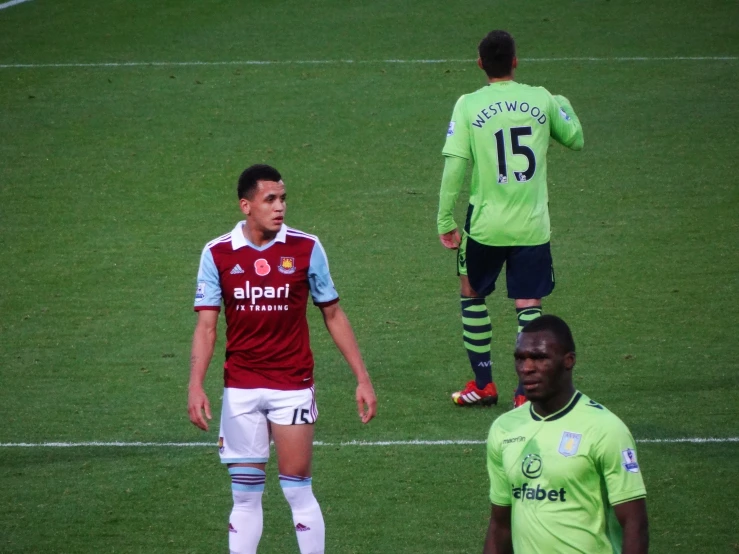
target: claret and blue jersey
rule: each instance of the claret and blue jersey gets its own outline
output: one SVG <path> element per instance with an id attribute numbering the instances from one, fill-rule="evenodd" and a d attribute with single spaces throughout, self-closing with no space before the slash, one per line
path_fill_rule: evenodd
<path id="1" fill-rule="evenodd" d="M 326 253 L 317 237 L 283 225 L 274 240 L 260 247 L 250 243 L 243 234 L 244 222 L 240 222 L 231 232 L 209 242 L 202 251 L 194 306 L 194 310 L 220 310 L 224 305 L 227 324 L 225 372 L 225 386 L 237 388 L 268 388 L 286 390 L 307 388 L 313 385 L 313 357 L 310 347 L 306 311 L 309 295 L 317 306 L 326 306 L 338 301 L 339 297 L 331 278 Z"/>

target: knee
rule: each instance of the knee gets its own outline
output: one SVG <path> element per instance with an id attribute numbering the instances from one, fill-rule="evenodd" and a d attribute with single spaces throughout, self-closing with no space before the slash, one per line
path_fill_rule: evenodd
<path id="1" fill-rule="evenodd" d="M 292 509 L 300 511 L 313 508 L 317 503 L 312 491 L 312 481 L 310 477 L 291 476 L 280 474 L 280 484 L 285 497 Z"/>
<path id="2" fill-rule="evenodd" d="M 461 276 L 460 281 L 460 291 L 461 295 L 467 297 L 474 298 L 480 296 L 476 292 L 471 286 L 469 282 L 469 279 L 464 276 Z"/>
<path id="3" fill-rule="evenodd" d="M 261 506 L 261 499 L 265 484 L 266 477 L 264 471 L 256 468 L 248 467 L 233 467 L 229 469 L 232 482 L 231 487 L 235 507 L 246 510 L 255 509 Z"/>

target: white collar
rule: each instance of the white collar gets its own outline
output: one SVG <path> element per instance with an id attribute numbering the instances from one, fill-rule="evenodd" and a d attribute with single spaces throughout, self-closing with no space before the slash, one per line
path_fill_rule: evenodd
<path id="1" fill-rule="evenodd" d="M 256 246 L 246 239 L 243 230 L 246 221 L 239 221 L 231 233 L 231 241 L 233 250 L 236 250 L 245 246 L 249 246 L 258 250 L 263 250 L 270 246 L 275 242 L 285 243 L 286 241 L 287 226 L 283 223 L 280 229 L 274 239 L 268 243 L 260 247 Z"/>

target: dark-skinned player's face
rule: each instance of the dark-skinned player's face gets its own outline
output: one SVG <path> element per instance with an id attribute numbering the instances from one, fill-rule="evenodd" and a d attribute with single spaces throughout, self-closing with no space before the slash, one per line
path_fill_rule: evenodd
<path id="1" fill-rule="evenodd" d="M 251 228 L 258 231 L 272 233 L 278 232 L 283 224 L 286 210 L 286 194 L 284 182 L 266 181 L 258 181 L 256 189 L 253 193 L 251 199 L 243 197 L 240 201 L 241 210 L 247 217 Z"/>
<path id="2" fill-rule="evenodd" d="M 524 388 L 526 398 L 531 401 L 546 401 L 571 386 L 571 371 L 575 363 L 575 352 L 563 352 L 564 348 L 559 345 L 554 335 L 548 331 L 540 332 L 520 333 L 518 337 L 514 356 L 516 371 Z"/>

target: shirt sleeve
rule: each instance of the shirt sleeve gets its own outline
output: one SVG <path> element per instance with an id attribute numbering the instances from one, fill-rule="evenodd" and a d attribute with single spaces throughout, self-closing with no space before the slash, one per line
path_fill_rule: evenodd
<path id="1" fill-rule="evenodd" d="M 452 116 L 447 132 L 446 141 L 442 152 L 444 156 L 455 156 L 468 160 L 472 158 L 470 136 L 469 122 L 466 114 L 465 103 L 465 96 L 461 96 L 458 100 L 454 108 Z"/>
<path id="2" fill-rule="evenodd" d="M 500 449 L 501 442 L 496 432 L 496 427 L 493 423 L 487 441 L 487 466 L 490 482 L 490 499 L 491 503 L 499 506 L 509 506 L 512 504 L 511 495 L 511 488 L 502 463 L 502 453 Z"/>
<path id="3" fill-rule="evenodd" d="M 211 250 L 206 246 L 201 255 L 200 263 L 197 280 L 197 285 L 194 302 L 194 308 L 196 311 L 203 310 L 216 310 L 220 311 L 222 294 L 221 289 L 219 275 Z"/>
<path id="4" fill-rule="evenodd" d="M 613 505 L 632 500 L 645 497 L 646 491 L 637 458 L 635 442 L 630 432 L 624 423 L 614 416 L 615 420 L 614 424 L 602 426 L 604 434 L 597 446 L 596 461 L 605 481 L 609 502 Z"/>
<path id="5" fill-rule="evenodd" d="M 550 96 L 550 107 L 549 111 L 550 125 L 550 134 L 556 141 L 568 148 L 575 150 L 582 150 L 584 143 L 584 139 L 582 127 L 578 117 L 569 102 L 568 99 L 560 95 Z"/>
<path id="6" fill-rule="evenodd" d="M 339 300 L 339 296 L 336 290 L 330 274 L 327 257 L 324 249 L 319 240 L 316 239 L 311 255 L 308 273 L 309 285 L 314 304 L 318 306 L 324 306 L 332 304 Z"/>
<path id="7" fill-rule="evenodd" d="M 439 209 L 437 217 L 437 229 L 439 234 L 443 234 L 454 230 L 457 226 L 454 220 L 453 214 L 457 199 L 461 191 L 464 180 L 468 160 L 454 156 L 446 156 L 441 185 L 439 203 Z"/>

